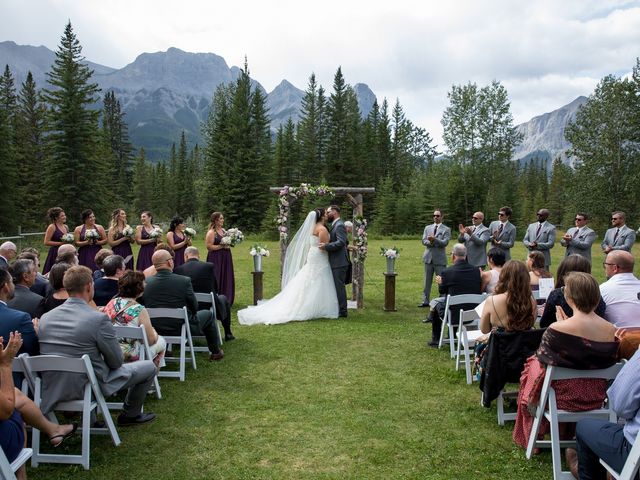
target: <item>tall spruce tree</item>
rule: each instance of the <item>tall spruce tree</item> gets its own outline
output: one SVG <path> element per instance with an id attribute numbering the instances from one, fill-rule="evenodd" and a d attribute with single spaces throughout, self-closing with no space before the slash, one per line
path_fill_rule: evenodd
<path id="1" fill-rule="evenodd" d="M 144 149 L 142 147 L 134 160 L 133 175 L 133 200 L 134 218 L 143 211 L 152 209 L 152 167 L 146 162 Z"/>
<path id="2" fill-rule="evenodd" d="M 326 142 L 325 134 L 326 130 L 325 101 L 323 88 L 316 83 L 315 74 L 312 73 L 309 79 L 309 83 L 301 102 L 300 118 L 297 131 L 297 141 L 299 146 L 301 181 L 309 183 L 321 183 L 323 179 Z"/>
<path id="3" fill-rule="evenodd" d="M 133 193 L 130 189 L 132 174 L 133 147 L 129 139 L 128 126 L 125 120 L 125 113 L 122 111 L 120 102 L 116 97 L 114 91 L 110 91 L 105 94 L 103 101 L 102 123 L 103 131 L 110 148 L 112 158 L 114 163 L 110 166 L 111 180 L 111 188 L 119 202 L 123 204 L 127 204 L 131 201 Z"/>
<path id="4" fill-rule="evenodd" d="M 106 204 L 108 181 L 107 177 L 108 166 L 101 156 L 102 151 L 98 146 L 100 139 L 98 124 L 99 111 L 91 108 L 99 100 L 97 95 L 100 90 L 97 84 L 91 82 L 92 70 L 83 62 L 82 49 L 69 21 L 66 26 L 51 71 L 47 73 L 50 88 L 43 90 L 43 97 L 49 106 L 48 124 L 51 129 L 47 137 L 51 154 L 48 158 L 44 174 L 45 178 L 44 191 L 50 205 L 64 206 L 70 223 L 79 222 L 81 210 L 91 208 L 104 215 L 108 209 Z"/>
<path id="5" fill-rule="evenodd" d="M 0 204 L 0 232 L 6 234 L 15 234 L 21 218 L 16 208 L 16 200 L 19 190 L 17 185 L 16 136 L 17 103 L 13 76 L 7 64 L 0 80 L 0 188 L 3 193 L 3 200 Z"/>

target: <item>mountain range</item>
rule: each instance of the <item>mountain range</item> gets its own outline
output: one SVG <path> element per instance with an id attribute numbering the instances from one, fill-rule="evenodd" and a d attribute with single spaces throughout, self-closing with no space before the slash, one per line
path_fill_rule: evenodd
<path id="1" fill-rule="evenodd" d="M 99 84 L 103 91 L 114 91 L 125 113 L 132 143 L 137 147 L 144 147 L 149 159 L 154 160 L 166 158 L 171 144 L 178 141 L 181 131 L 185 131 L 189 144 L 202 143 L 201 124 L 207 117 L 214 92 L 218 85 L 235 81 L 241 73 L 240 68 L 227 65 L 225 59 L 213 53 L 190 53 L 172 47 L 165 52 L 144 53 L 120 70 L 88 61 L 85 62 L 94 72 L 93 81 Z M 579 107 L 586 101 L 586 97 L 578 97 L 573 102 L 549 113 L 545 113 L 517 126 L 518 130 L 524 134 L 522 142 L 515 151 L 514 159 L 526 160 L 530 158 L 552 159 L 559 155 L 566 160 L 566 151 L 570 146 L 564 138 L 564 128 L 574 117 Z M 0 65 L 9 65 L 18 89 L 30 70 L 38 87 L 44 87 L 48 81 L 46 75 L 55 59 L 55 53 L 44 46 L 19 45 L 11 41 L 0 42 Z M 254 87 L 265 93 L 273 132 L 290 117 L 294 122 L 298 121 L 304 92 L 285 79 L 270 92 L 266 92 L 260 83 L 253 79 Z M 374 92 L 364 83 L 356 83 L 354 87 L 362 117 L 367 116 L 376 100 Z"/>

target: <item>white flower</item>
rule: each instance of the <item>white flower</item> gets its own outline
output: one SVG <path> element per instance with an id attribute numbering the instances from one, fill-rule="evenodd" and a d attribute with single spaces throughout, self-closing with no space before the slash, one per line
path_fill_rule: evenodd
<path id="1" fill-rule="evenodd" d="M 161 228 L 159 227 L 155 227 L 149 234 L 150 238 L 157 238 L 161 237 L 163 232 Z"/>
<path id="2" fill-rule="evenodd" d="M 190 237 L 195 237 L 197 232 L 193 228 L 189 227 L 186 227 L 184 231 L 185 234 Z"/>
<path id="3" fill-rule="evenodd" d="M 129 226 L 127 226 L 123 229 L 122 233 L 124 237 L 132 237 L 134 234 L 135 233 L 133 228 Z"/>
<path id="4" fill-rule="evenodd" d="M 85 239 L 99 239 L 100 237 L 100 235 L 97 229 L 87 229 L 85 232 Z"/>
<path id="5" fill-rule="evenodd" d="M 256 256 L 258 253 L 255 248 L 251 248 L 250 252 L 249 252 L 251 256 Z"/>
<path id="6" fill-rule="evenodd" d="M 73 243 L 74 241 L 74 235 L 71 233 L 65 233 L 67 234 L 63 234 L 61 238 L 61 241 L 67 243 Z"/>

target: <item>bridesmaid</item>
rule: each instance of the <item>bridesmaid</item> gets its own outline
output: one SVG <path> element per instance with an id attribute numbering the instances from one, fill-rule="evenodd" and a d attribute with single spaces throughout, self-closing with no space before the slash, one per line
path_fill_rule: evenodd
<path id="1" fill-rule="evenodd" d="M 69 232 L 69 230 L 66 224 L 66 215 L 62 208 L 58 207 L 53 207 L 46 212 L 51 222 L 46 230 L 43 244 L 50 247 L 43 269 L 43 274 L 47 274 L 55 263 L 58 252 L 58 248 L 66 242 L 61 242 L 61 237 Z"/>
<path id="2" fill-rule="evenodd" d="M 177 216 L 172 219 L 166 239 L 169 246 L 174 252 L 174 268 L 184 264 L 184 252 L 186 247 L 191 245 L 191 240 L 184 232 L 186 226 L 182 217 Z"/>
<path id="3" fill-rule="evenodd" d="M 162 240 L 161 236 L 153 239 L 150 234 L 152 233 L 155 227 L 153 224 L 153 217 L 150 211 L 143 211 L 141 215 L 141 224 L 136 227 L 135 241 L 140 247 L 136 264 L 136 270 L 143 271 L 152 265 L 152 256 L 157 243 Z"/>
<path id="4" fill-rule="evenodd" d="M 112 215 L 108 232 L 108 242 L 112 249 L 114 255 L 119 255 L 126 259 L 130 257 L 126 264 L 126 269 L 133 270 L 133 254 L 131 244 L 135 241 L 134 236 L 128 237 L 123 234 L 124 228 L 131 228 L 127 223 L 127 216 L 125 210 L 121 209 L 115 209 Z"/>
<path id="5" fill-rule="evenodd" d="M 230 305 L 233 305 L 235 293 L 235 285 L 233 263 L 230 246 L 220 244 L 225 231 L 223 228 L 224 222 L 223 214 L 219 212 L 215 212 L 211 214 L 209 227 L 205 241 L 208 252 L 207 261 L 215 265 L 215 274 L 219 290 L 217 293 L 226 296 Z"/>
<path id="6" fill-rule="evenodd" d="M 81 213 L 83 224 L 75 228 L 74 233 L 75 242 L 78 247 L 78 260 L 79 264 L 87 267 L 94 271 L 99 270 L 95 263 L 95 256 L 102 246 L 107 243 L 107 236 L 104 228 L 100 225 L 95 223 L 95 214 L 90 208 Z M 86 232 L 93 229 L 97 231 L 99 235 L 98 239 L 86 239 Z"/>

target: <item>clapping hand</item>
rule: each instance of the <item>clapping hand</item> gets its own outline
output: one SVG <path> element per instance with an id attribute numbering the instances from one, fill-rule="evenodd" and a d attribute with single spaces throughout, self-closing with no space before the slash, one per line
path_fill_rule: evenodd
<path id="1" fill-rule="evenodd" d="M 569 318 L 564 311 L 561 306 L 556 306 L 556 319 L 557 321 L 561 321 L 565 320 Z"/>
<path id="2" fill-rule="evenodd" d="M 467 229 L 463 224 L 459 224 L 458 227 L 458 231 L 459 229 L 460 234 L 468 233 L 467 230 Z"/>
<path id="3" fill-rule="evenodd" d="M 3 347 L 4 338 L 0 336 L 0 366 L 11 366 L 12 361 L 21 347 L 23 342 L 21 334 L 17 331 L 10 333 L 8 342 L 6 346 L 7 347 Z"/>
<path id="4" fill-rule="evenodd" d="M 442 277 L 440 275 L 436 275 L 435 278 L 436 283 L 439 285 L 442 283 Z"/>

